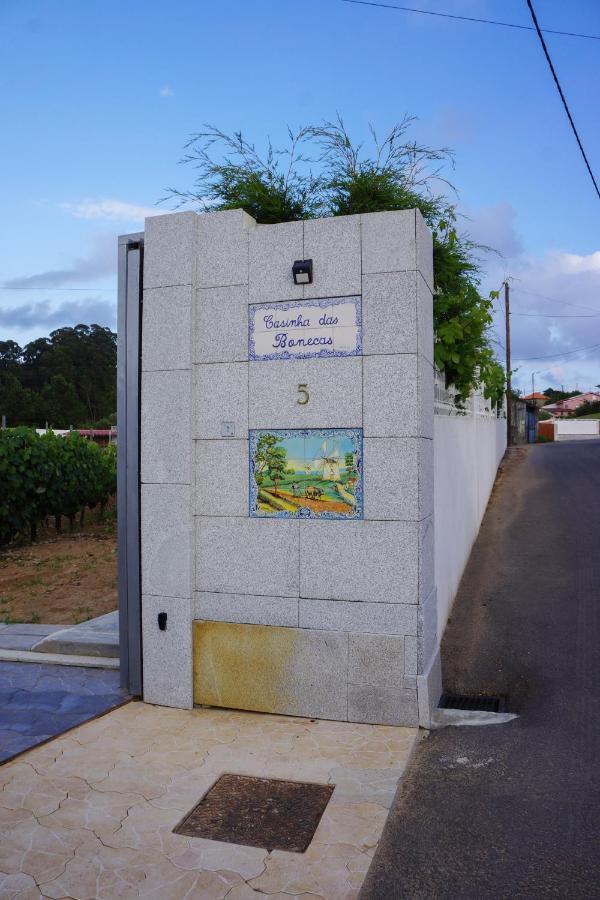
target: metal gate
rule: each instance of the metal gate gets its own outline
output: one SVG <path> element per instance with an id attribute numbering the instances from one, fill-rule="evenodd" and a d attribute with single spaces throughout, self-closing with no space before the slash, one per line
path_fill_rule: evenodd
<path id="1" fill-rule="evenodd" d="M 535 443 L 537 439 L 537 411 L 534 409 L 528 406 L 526 416 L 527 438 L 527 443 Z"/>
<path id="2" fill-rule="evenodd" d="M 134 695 L 142 694 L 142 660 L 140 566 L 140 368 L 142 306 L 144 233 L 119 236 L 118 251 L 118 293 L 117 412 L 118 427 L 117 442 L 117 466 L 118 564 L 120 659 L 121 685 Z"/>

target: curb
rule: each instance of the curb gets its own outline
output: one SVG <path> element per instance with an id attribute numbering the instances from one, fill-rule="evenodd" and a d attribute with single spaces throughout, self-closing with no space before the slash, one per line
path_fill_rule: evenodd
<path id="1" fill-rule="evenodd" d="M 52 653 L 18 650 L 0 649 L 0 661 L 11 662 L 38 663 L 95 668 L 119 669 L 120 660 L 111 657 L 89 656 L 80 656 Z"/>

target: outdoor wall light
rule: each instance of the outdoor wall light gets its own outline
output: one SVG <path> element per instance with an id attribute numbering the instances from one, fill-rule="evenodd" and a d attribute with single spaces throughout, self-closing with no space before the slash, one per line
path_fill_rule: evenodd
<path id="1" fill-rule="evenodd" d="M 312 283 L 313 279 L 313 262 L 311 258 L 306 260 L 296 260 L 293 264 L 292 271 L 295 284 L 299 285 Z"/>

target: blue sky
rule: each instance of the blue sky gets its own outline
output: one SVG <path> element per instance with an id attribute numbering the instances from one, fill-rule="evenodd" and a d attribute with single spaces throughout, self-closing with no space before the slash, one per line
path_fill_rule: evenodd
<path id="1" fill-rule="evenodd" d="M 114 327 L 116 234 L 142 229 L 144 217 L 169 186 L 189 187 L 193 171 L 177 164 L 187 136 L 208 121 L 229 132 L 239 128 L 260 147 L 269 135 L 275 144 L 284 142 L 286 129 L 341 114 L 354 137 L 365 138 L 369 122 L 382 134 L 406 112 L 419 116 L 414 138 L 455 149 L 456 165 L 450 177 L 459 190 L 461 208 L 474 237 L 498 248 L 505 256 L 487 260 L 486 289 L 497 286 L 506 274 L 513 278 L 513 311 L 545 315 L 513 318 L 513 353 L 518 357 L 545 356 L 600 342 L 600 205 L 578 151 L 534 33 L 324 0 L 231 0 L 131 4 L 109 0 L 2 0 L 0 7 L 0 111 L 3 135 L 0 151 L 3 172 L 0 283 L 28 290 L 0 290 L 0 338 L 24 342 L 62 325 L 94 320 Z M 597 113 L 600 42 L 548 35 L 547 42 L 590 160 L 600 179 L 600 124 Z M 522 361 L 516 381 L 526 389 L 535 370 L 537 383 L 587 388 L 600 381 L 597 350 L 560 360 Z M 541 26 L 600 35 L 600 4 L 595 0 L 535 0 Z M 413 0 L 421 8 L 530 24 L 525 0 Z"/>

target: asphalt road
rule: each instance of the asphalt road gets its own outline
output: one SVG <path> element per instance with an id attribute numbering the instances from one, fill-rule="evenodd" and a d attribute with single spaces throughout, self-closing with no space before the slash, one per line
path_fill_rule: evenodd
<path id="1" fill-rule="evenodd" d="M 442 647 L 444 689 L 453 691 L 508 695 L 508 709 L 520 716 L 508 724 L 483 727 L 450 727 L 425 734 L 393 805 L 381 842 L 360 898 L 537 898 L 600 898 L 600 440 L 539 445 L 512 450 L 503 467 L 459 590 Z"/>

